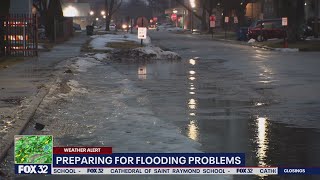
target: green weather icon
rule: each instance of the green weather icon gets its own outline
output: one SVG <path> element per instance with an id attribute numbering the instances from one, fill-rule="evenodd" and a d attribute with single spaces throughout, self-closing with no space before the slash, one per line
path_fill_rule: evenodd
<path id="1" fill-rule="evenodd" d="M 45 135 L 42 135 L 38 136 L 15 136 L 15 145 L 14 149 L 15 161 L 16 164 L 51 164 L 52 162 L 52 158 L 53 140 L 52 136 Z"/>

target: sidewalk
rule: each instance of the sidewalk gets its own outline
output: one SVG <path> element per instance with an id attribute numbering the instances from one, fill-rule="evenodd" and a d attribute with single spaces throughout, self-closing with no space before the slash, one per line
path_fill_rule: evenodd
<path id="1" fill-rule="evenodd" d="M 39 57 L 26 58 L 22 58 L 22 61 L 0 69 L 0 161 L 2 160 L 6 152 L 13 142 L 13 136 L 19 134 L 32 117 L 36 109 L 41 102 L 43 97 L 46 95 L 50 84 L 54 76 L 55 66 L 66 59 L 80 54 L 81 45 L 85 43 L 88 38 L 84 33 L 77 34 L 70 40 L 55 46 L 48 52 L 40 52 Z M 12 60 L 16 58 L 8 58 Z"/>
<path id="2" fill-rule="evenodd" d="M 212 34 L 192 34 L 192 35 L 197 36 L 202 39 L 210 39 L 218 41 L 228 42 L 234 44 L 244 45 L 249 46 L 261 48 L 269 50 L 273 50 L 286 52 L 307 51 L 320 51 L 320 42 L 319 38 L 317 39 L 308 39 L 304 41 L 298 41 L 294 43 L 290 43 L 288 44 L 288 48 L 283 48 L 283 40 L 281 39 L 272 39 L 267 41 L 261 42 L 248 43 L 247 41 L 239 41 L 238 42 L 237 37 L 235 32 L 228 32 L 226 33 L 227 35 L 225 36 L 225 32 L 219 31 L 221 32 L 215 32 L 212 37 Z M 191 35 L 191 33 L 187 34 Z M 294 50 L 296 51 L 291 51 Z"/>

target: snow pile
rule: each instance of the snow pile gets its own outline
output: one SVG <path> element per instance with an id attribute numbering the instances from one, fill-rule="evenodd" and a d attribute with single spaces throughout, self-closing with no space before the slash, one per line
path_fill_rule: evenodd
<path id="1" fill-rule="evenodd" d="M 297 48 L 275 48 L 276 51 L 285 52 L 299 52 L 299 49 Z"/>
<path id="2" fill-rule="evenodd" d="M 177 53 L 169 51 L 165 51 L 158 47 L 151 46 L 148 46 L 144 47 L 134 49 L 144 54 L 153 56 L 156 59 L 172 59 L 174 60 L 181 59 L 181 58 Z"/>
<path id="3" fill-rule="evenodd" d="M 167 28 L 166 31 L 175 32 L 182 32 L 186 31 L 182 28 L 178 27 L 175 27 L 171 28 Z"/>
<path id="4" fill-rule="evenodd" d="M 67 83 L 67 85 L 71 88 L 70 95 L 78 94 L 79 93 L 83 94 L 88 93 L 88 90 L 86 88 L 82 88 L 78 81 L 74 80 L 69 80 Z"/>
<path id="5" fill-rule="evenodd" d="M 131 61 L 150 60 L 180 60 L 181 58 L 178 54 L 170 51 L 165 51 L 158 47 L 150 46 L 145 46 L 147 47 L 143 47 L 132 49 L 121 50 L 112 52 L 111 57 L 112 60 L 120 60 Z"/>
<path id="6" fill-rule="evenodd" d="M 87 72 L 88 68 L 92 68 L 91 67 L 101 64 L 100 63 L 99 61 L 96 61 L 105 57 L 107 57 L 102 54 L 84 54 L 86 55 L 82 56 L 71 58 L 72 63 L 73 62 L 70 66 L 71 73 L 72 71 L 79 72 Z"/>
<path id="7" fill-rule="evenodd" d="M 108 43 L 115 42 L 124 42 L 131 41 L 139 43 L 141 42 L 140 38 L 139 40 L 136 34 L 124 34 L 118 35 L 110 34 L 106 34 L 104 35 L 98 35 L 90 36 L 93 38 L 89 45 L 90 47 L 91 48 L 95 50 L 113 50 L 113 48 L 107 47 L 106 47 Z M 150 37 L 146 37 L 148 38 L 144 40 L 144 44 L 150 44 L 151 42 L 151 41 Z"/>
<path id="8" fill-rule="evenodd" d="M 106 53 L 97 53 L 99 54 L 94 54 L 93 57 L 97 60 L 101 61 L 106 59 L 110 59 L 110 55 Z"/>
<path id="9" fill-rule="evenodd" d="M 77 69 L 77 71 L 82 72 L 86 72 L 88 68 L 95 66 L 99 63 L 97 62 L 92 58 L 88 58 L 86 57 L 84 58 L 80 58 L 76 61 L 75 65 Z"/>
<path id="10" fill-rule="evenodd" d="M 249 44 L 254 43 L 257 41 L 254 39 L 250 39 L 248 42 Z"/>

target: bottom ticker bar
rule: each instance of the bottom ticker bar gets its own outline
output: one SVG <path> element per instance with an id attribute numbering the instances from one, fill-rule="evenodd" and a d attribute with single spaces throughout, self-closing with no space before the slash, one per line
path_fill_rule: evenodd
<path id="1" fill-rule="evenodd" d="M 278 175 L 278 168 L 270 167 L 262 168 L 254 167 L 250 168 L 245 167 L 241 168 L 52 168 L 52 174 L 57 174 L 64 175 L 68 174 L 72 175 L 97 174 L 111 174 L 116 175 L 114 174 L 123 175 L 125 174 L 140 175 L 187 175 L 185 174 L 192 175 L 206 175 L 210 174 L 225 175 Z"/>

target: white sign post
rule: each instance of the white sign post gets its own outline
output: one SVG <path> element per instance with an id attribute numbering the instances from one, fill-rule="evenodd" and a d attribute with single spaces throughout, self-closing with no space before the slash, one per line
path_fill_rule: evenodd
<path id="1" fill-rule="evenodd" d="M 213 28 L 215 27 L 215 21 L 210 21 L 210 27 Z"/>
<path id="2" fill-rule="evenodd" d="M 288 18 L 286 17 L 282 17 L 282 26 L 288 26 Z"/>
<path id="3" fill-rule="evenodd" d="M 141 47 L 143 43 L 143 39 L 147 39 L 147 28 L 145 27 L 138 27 L 138 39 L 141 39 Z"/>
<path id="4" fill-rule="evenodd" d="M 234 24 L 238 24 L 238 20 L 237 16 L 234 16 Z"/>
<path id="5" fill-rule="evenodd" d="M 227 27 L 229 22 L 229 18 L 227 15 L 224 19 L 225 25 L 224 29 L 225 27 L 225 40 L 227 36 Z"/>
<path id="6" fill-rule="evenodd" d="M 229 17 L 226 16 L 225 19 L 225 23 L 228 23 L 229 21 Z"/>
<path id="7" fill-rule="evenodd" d="M 147 37 L 147 28 L 145 27 L 139 27 L 138 30 L 138 39 L 146 39 Z"/>
<path id="8" fill-rule="evenodd" d="M 288 25 L 288 18 L 286 17 L 282 17 L 282 24 L 284 31 L 284 48 L 288 48 L 287 35 L 287 28 L 286 28 Z"/>

